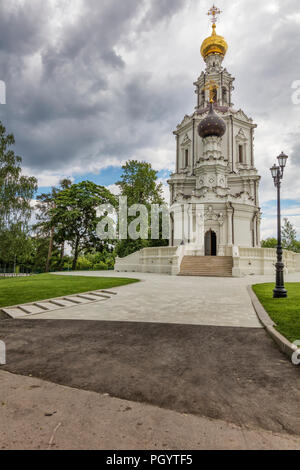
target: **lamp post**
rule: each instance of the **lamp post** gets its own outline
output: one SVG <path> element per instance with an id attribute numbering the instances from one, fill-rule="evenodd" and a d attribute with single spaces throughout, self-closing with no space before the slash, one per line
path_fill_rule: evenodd
<path id="1" fill-rule="evenodd" d="M 281 202 L 280 198 L 281 182 L 288 157 L 283 152 L 277 157 L 278 161 L 278 164 L 274 164 L 270 170 L 274 181 L 274 184 L 277 189 L 277 252 L 276 275 L 276 286 L 273 292 L 273 298 L 287 298 L 287 291 L 284 286 L 284 264 L 282 260 L 283 251 L 282 247 L 281 234 Z"/>

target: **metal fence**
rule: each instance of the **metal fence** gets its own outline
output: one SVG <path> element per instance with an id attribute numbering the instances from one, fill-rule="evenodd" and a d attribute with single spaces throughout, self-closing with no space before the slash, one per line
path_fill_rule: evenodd
<path id="1" fill-rule="evenodd" d="M 3 277 L 21 277 L 30 276 L 32 273 L 32 269 L 24 265 L 20 265 L 12 264 L 13 265 L 7 264 L 3 264 L 5 265 L 0 265 L 0 278 Z"/>

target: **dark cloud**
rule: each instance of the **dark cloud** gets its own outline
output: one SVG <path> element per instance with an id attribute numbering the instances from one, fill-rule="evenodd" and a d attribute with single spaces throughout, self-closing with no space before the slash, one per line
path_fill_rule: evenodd
<path id="1" fill-rule="evenodd" d="M 147 160 L 152 158 L 147 152 L 174 148 L 173 130 L 186 113 L 192 113 L 195 105 L 195 97 L 192 83 L 204 67 L 199 54 L 199 46 L 209 30 L 206 14 L 207 3 L 196 0 L 62 0 L 55 2 L 48 0 L 32 0 L 25 2 L 11 0 L 0 5 L 0 78 L 6 81 L 8 94 L 6 107 L 1 109 L 3 118 L 9 130 L 15 133 L 18 153 L 23 156 L 24 166 L 37 175 L 44 173 L 84 174 L 112 164 L 117 164 L 132 156 L 140 155 Z M 259 123 L 273 122 L 276 133 L 281 119 L 286 122 L 291 113 L 291 82 L 299 79 L 300 59 L 297 48 L 300 41 L 300 28 L 291 16 L 299 9 L 297 0 L 287 0 L 277 9 L 265 11 L 265 6 L 274 6 L 277 2 L 253 0 L 229 3 L 220 0 L 224 14 L 220 29 L 228 41 L 230 49 L 223 65 L 237 78 L 234 102 Z M 293 156 L 297 158 L 298 133 L 291 124 L 285 138 L 295 149 Z M 266 127 L 257 132 L 262 140 L 273 131 Z M 160 167 L 170 168 L 170 159 L 164 163 L 160 157 Z"/>

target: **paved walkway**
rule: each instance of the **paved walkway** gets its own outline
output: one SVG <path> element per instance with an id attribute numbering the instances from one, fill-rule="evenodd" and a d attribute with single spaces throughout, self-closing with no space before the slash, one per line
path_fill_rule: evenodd
<path id="1" fill-rule="evenodd" d="M 0 449 L 51 450 L 84 450 L 88 449 L 107 450 L 113 449 L 124 450 L 148 450 L 163 449 L 168 450 L 201 449 L 210 450 L 221 449 L 289 450 L 300 449 L 300 438 L 293 436 L 252 429 L 247 429 L 219 420 L 212 420 L 162 409 L 157 407 L 114 398 L 109 396 L 71 388 L 31 378 L 14 375 L 4 372 L 0 372 L 1 419 L 0 430 Z"/>
<path id="2" fill-rule="evenodd" d="M 61 319 L 120 321 L 186 324 L 261 328 L 246 288 L 249 284 L 274 281 L 273 277 L 262 276 L 239 278 L 219 278 L 185 277 L 138 273 L 117 273 L 105 272 L 76 272 L 72 275 L 89 276 L 128 277 L 142 279 L 140 283 L 119 287 L 112 289 L 119 294 L 111 299 L 108 304 L 97 302 L 87 306 L 81 305 L 66 309 L 43 313 L 29 318 L 34 319 Z M 288 276 L 290 280 L 300 281 L 300 273 Z"/>

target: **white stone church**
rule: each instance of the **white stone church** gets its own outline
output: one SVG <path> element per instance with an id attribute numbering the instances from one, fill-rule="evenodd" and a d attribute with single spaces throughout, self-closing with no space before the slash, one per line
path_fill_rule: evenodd
<path id="1" fill-rule="evenodd" d="M 195 111 L 190 115 L 186 115 L 174 132 L 176 139 L 176 168 L 169 181 L 170 191 L 170 248 L 148 248 L 122 259 L 118 258 L 115 267 L 117 271 L 157 272 L 178 275 L 201 275 L 240 276 L 250 274 L 265 274 L 274 272 L 275 250 L 260 248 L 260 235 L 261 213 L 259 202 L 259 189 L 260 177 L 255 167 L 254 144 L 254 131 L 257 126 L 249 116 L 241 109 L 235 109 L 232 101 L 234 77 L 222 66 L 228 47 L 224 38 L 216 33 L 217 8 L 213 7 L 209 13 L 212 17 L 212 34 L 202 42 L 201 53 L 205 63 L 205 69 L 195 83 L 196 103 Z M 291 252 L 284 252 L 285 268 L 290 272 L 295 271 L 300 260 Z"/>

